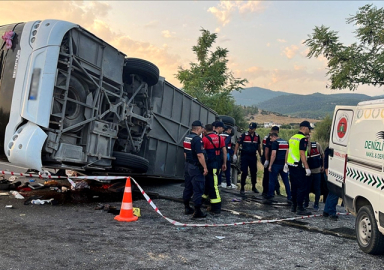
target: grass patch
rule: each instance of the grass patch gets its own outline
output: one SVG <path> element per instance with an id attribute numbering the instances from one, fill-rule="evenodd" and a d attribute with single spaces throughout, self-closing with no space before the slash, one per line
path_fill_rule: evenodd
<path id="1" fill-rule="evenodd" d="M 256 187 L 261 194 L 263 190 L 262 183 L 264 170 L 264 166 L 259 162 L 257 164 L 257 180 Z M 245 189 L 246 191 L 250 191 L 252 190 L 252 186 L 251 181 L 250 174 L 249 172 L 246 181 Z M 279 177 L 280 191 L 282 196 L 287 196 L 285 186 L 279 175 Z M 315 196 L 312 192 L 311 194 L 310 192 L 309 197 L 310 202 L 314 202 Z M 323 202 L 323 196 L 320 197 L 320 202 Z M 239 173 L 238 184 L 240 181 L 241 173 L 240 175 Z"/>

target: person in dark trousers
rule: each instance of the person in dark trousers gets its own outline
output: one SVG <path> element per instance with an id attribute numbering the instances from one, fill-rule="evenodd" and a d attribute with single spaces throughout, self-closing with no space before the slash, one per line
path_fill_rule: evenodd
<path id="1" fill-rule="evenodd" d="M 214 133 L 218 135 L 222 134 L 224 132 L 225 126 L 223 122 L 219 121 L 215 121 L 214 123 L 215 125 L 212 124 L 213 132 Z M 218 176 L 221 172 L 221 168 L 223 166 L 221 165 L 220 164 L 217 174 L 218 172 Z M 223 156 L 223 152 L 221 148 L 220 151 L 221 151 L 220 158 Z M 221 164 L 226 161 L 224 159 L 220 161 Z M 223 140 L 224 142 L 224 139 Z"/>
<path id="2" fill-rule="evenodd" d="M 290 186 L 288 178 L 288 173 L 283 171 L 285 163 L 285 159 L 288 148 L 288 142 L 280 138 L 277 133 L 272 132 L 270 136 L 270 139 L 272 143 L 271 150 L 271 157 L 268 169 L 270 173 L 269 180 L 269 192 L 266 198 L 269 202 L 274 196 L 275 187 L 278 180 L 279 173 L 281 177 L 285 186 L 286 191 L 287 195 L 287 201 L 291 203 L 291 195 Z"/>
<path id="3" fill-rule="evenodd" d="M 305 196 L 308 189 L 308 180 L 306 176 L 310 176 L 311 172 L 308 165 L 307 160 L 307 150 L 308 140 L 306 137 L 310 132 L 312 128 L 307 120 L 300 123 L 300 131 L 289 139 L 289 149 L 286 155 L 286 164 L 284 170 L 285 171 L 289 168 L 291 186 L 292 200 L 292 204 L 291 211 L 297 213 L 297 215 L 309 215 L 312 213 L 305 209 L 303 205 Z"/>
<path id="4" fill-rule="evenodd" d="M 268 169 L 269 167 L 270 160 L 271 154 L 271 149 L 272 143 L 270 139 L 270 135 L 273 133 L 279 133 L 279 127 L 274 125 L 271 129 L 269 134 L 264 137 L 262 145 L 263 151 L 261 158 L 261 162 L 264 166 L 264 171 L 262 184 L 263 186 L 263 190 L 262 195 L 264 198 L 268 196 L 269 182 L 269 177 L 270 173 Z M 275 187 L 276 195 L 281 195 L 280 190 L 280 185 L 278 181 L 277 182 Z"/>
<path id="5" fill-rule="evenodd" d="M 234 152 L 232 148 L 232 141 L 231 143 L 232 137 L 231 135 L 232 131 L 232 127 L 230 126 L 226 126 L 225 131 L 219 135 L 224 138 L 226 149 L 227 149 L 226 166 L 227 168 L 225 172 L 226 182 L 227 183 L 222 183 L 222 172 L 220 172 L 219 177 L 219 185 L 231 189 L 236 189 L 238 185 L 232 184 L 231 177 L 231 161 L 233 157 Z"/>
<path id="6" fill-rule="evenodd" d="M 338 203 L 339 198 L 340 197 L 329 190 L 328 195 L 327 195 L 324 209 L 323 213 L 323 217 L 328 217 L 333 220 L 337 220 L 339 218 L 336 214 L 336 207 Z M 329 148 L 327 147 L 324 152 L 324 167 L 326 180 L 327 182 L 328 172 L 328 168 Z"/>
<path id="7" fill-rule="evenodd" d="M 220 214 L 221 210 L 221 199 L 218 187 L 218 178 L 219 170 L 226 171 L 226 164 L 225 160 L 227 155 L 224 138 L 215 133 L 211 124 L 204 126 L 207 134 L 203 139 L 203 146 L 206 151 L 207 155 L 207 166 L 208 172 L 205 177 L 206 190 L 205 194 L 208 194 L 210 201 L 211 206 L 210 211 L 215 214 Z M 216 127 L 221 125 L 223 122 L 217 122 Z"/>
<path id="8" fill-rule="evenodd" d="M 206 154 L 204 149 L 202 140 L 200 136 L 203 130 L 203 124 L 199 121 L 194 121 L 192 124 L 192 129 L 190 133 L 184 138 L 184 142 L 183 144 L 184 148 L 185 166 L 185 187 L 183 193 L 183 199 L 185 207 L 185 215 L 193 214 L 192 218 L 203 218 L 207 215 L 201 211 L 202 201 L 202 196 L 204 192 L 205 186 L 205 175 L 207 175 L 208 171 L 206 164 L 205 157 Z M 192 194 L 195 209 L 192 209 L 189 204 Z"/>
<path id="9" fill-rule="evenodd" d="M 309 181 L 307 193 L 304 202 L 304 207 L 308 209 L 309 203 L 309 194 L 311 191 L 312 186 L 315 194 L 315 200 L 313 206 L 314 211 L 319 211 L 319 202 L 321 194 L 321 175 L 324 171 L 323 165 L 323 161 L 324 153 L 322 149 L 320 144 L 314 141 L 311 141 L 309 134 L 308 136 L 308 156 L 307 161 L 308 165 L 311 170 L 311 174 L 308 179 Z"/>
<path id="10" fill-rule="evenodd" d="M 245 191 L 244 189 L 248 172 L 248 168 L 249 168 L 251 175 L 252 191 L 256 193 L 260 192 L 256 189 L 257 173 L 257 158 L 256 153 L 258 152 L 261 157 L 261 144 L 260 137 L 255 131 L 257 127 L 257 124 L 253 122 L 249 124 L 249 128 L 248 132 L 243 133 L 239 138 L 236 144 L 233 159 L 235 163 L 237 159 L 237 153 L 240 145 L 242 145 L 241 156 L 241 184 L 240 195 L 245 196 Z"/>

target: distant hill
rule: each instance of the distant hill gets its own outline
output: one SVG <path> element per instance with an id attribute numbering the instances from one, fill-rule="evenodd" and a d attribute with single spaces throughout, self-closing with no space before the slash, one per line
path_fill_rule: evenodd
<path id="1" fill-rule="evenodd" d="M 318 119 L 326 116 L 327 115 L 333 115 L 333 112 L 336 105 L 357 105 L 359 102 L 368 100 L 377 99 L 383 97 L 372 97 L 367 95 L 350 93 L 325 95 L 320 93 L 316 93 L 309 95 L 303 95 L 291 94 L 282 96 L 278 96 L 257 104 L 257 107 L 261 109 L 297 117 L 305 117 Z"/>
<path id="2" fill-rule="evenodd" d="M 271 90 L 258 87 L 252 87 L 241 90 L 241 92 L 236 91 L 232 92 L 232 94 L 236 102 L 236 104 L 245 106 L 249 106 L 256 105 L 263 102 L 279 96 L 285 95 L 289 95 L 289 93 L 278 91 L 273 91 Z"/>
<path id="3" fill-rule="evenodd" d="M 312 119 L 308 117 L 303 118 L 291 117 L 283 115 L 270 112 L 264 112 L 266 111 L 261 112 L 260 113 L 261 109 L 258 114 L 250 115 L 247 116 L 246 119 L 248 122 L 253 121 L 259 124 L 262 126 L 264 122 L 272 122 L 276 124 L 298 124 L 303 121 L 306 120 L 312 123 L 316 123 L 322 120 L 316 119 Z"/>

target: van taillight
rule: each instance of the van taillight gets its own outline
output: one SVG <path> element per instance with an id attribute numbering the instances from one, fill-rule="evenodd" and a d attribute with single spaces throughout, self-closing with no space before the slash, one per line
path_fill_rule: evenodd
<path id="1" fill-rule="evenodd" d="M 347 168 L 347 164 L 348 158 L 346 153 L 345 155 L 345 159 L 344 170 L 344 174 L 343 183 L 345 183 L 346 177 Z"/>

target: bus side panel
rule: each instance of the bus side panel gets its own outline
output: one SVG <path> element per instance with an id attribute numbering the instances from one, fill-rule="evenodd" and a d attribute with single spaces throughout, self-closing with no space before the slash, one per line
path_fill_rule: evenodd
<path id="1" fill-rule="evenodd" d="M 3 40 L 0 41 L 0 48 L 2 48 L 0 51 L 0 157 L 4 157 L 4 150 L 5 130 L 8 123 L 10 114 L 15 82 L 15 71 L 17 67 L 18 62 L 20 53 L 20 41 L 22 32 L 25 24 L 21 23 L 19 24 L 13 24 L 0 27 L 0 34 L 3 35 L 7 31 L 14 31 L 15 35 L 12 41 L 12 48 L 8 49 L 5 48 L 5 45 Z"/>
<path id="2" fill-rule="evenodd" d="M 183 180 L 184 178 L 184 162 L 185 164 L 183 143 L 184 137 L 189 133 L 192 122 L 196 120 L 201 120 L 204 124 L 214 122 L 217 116 L 215 112 L 202 104 L 187 94 L 166 81 L 161 77 L 159 81 L 153 88 L 151 103 L 153 107 L 154 118 L 151 124 L 151 130 L 144 141 L 140 151 L 140 155 L 149 160 L 149 167 L 147 175 L 164 177 Z"/>

